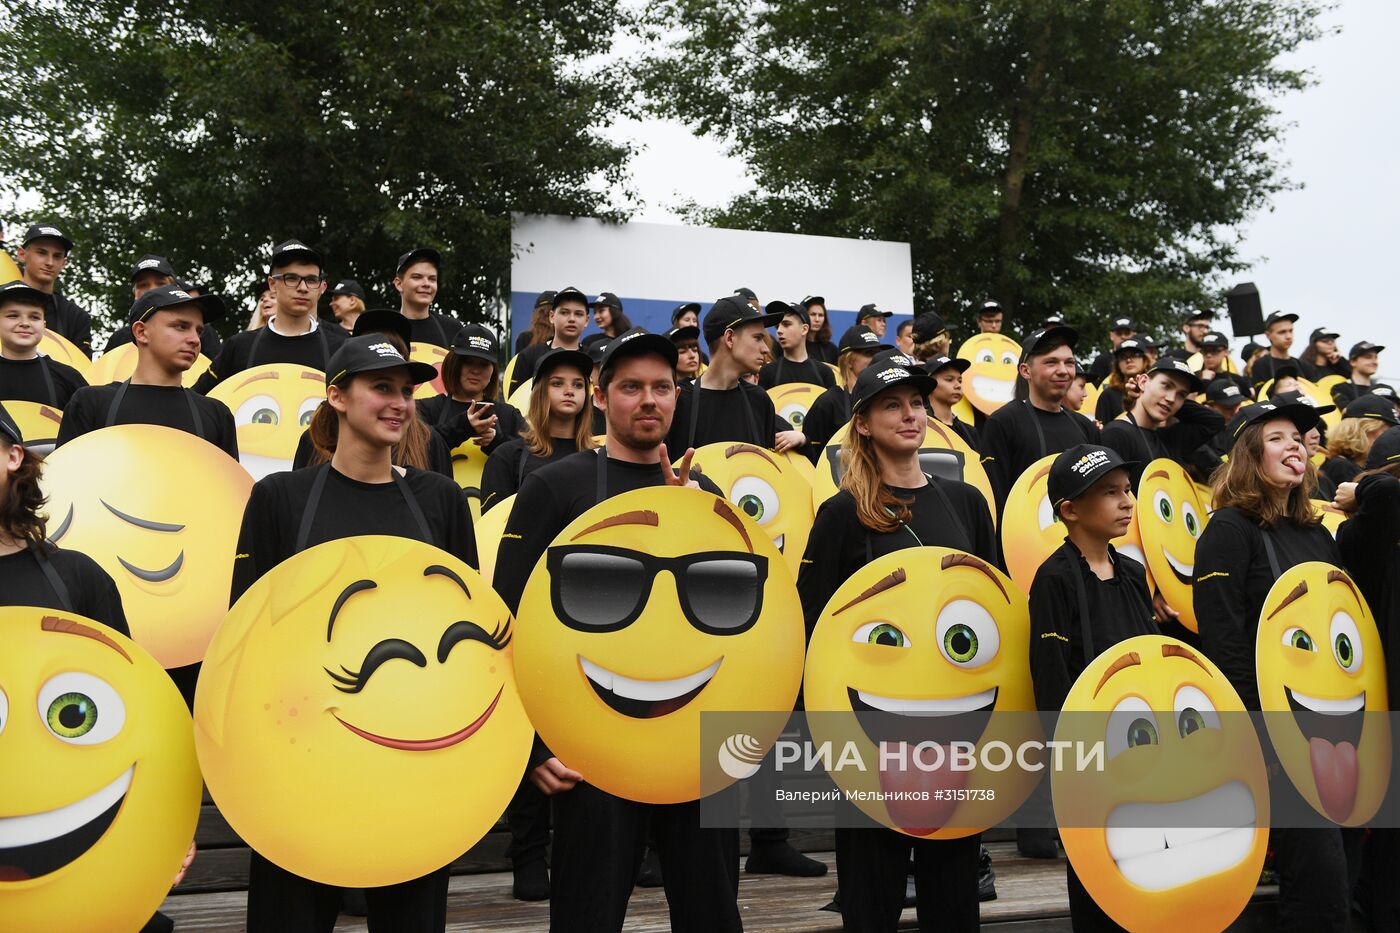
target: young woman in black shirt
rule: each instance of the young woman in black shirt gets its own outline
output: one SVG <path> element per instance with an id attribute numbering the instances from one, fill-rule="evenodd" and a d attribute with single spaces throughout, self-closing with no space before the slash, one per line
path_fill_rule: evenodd
<path id="1" fill-rule="evenodd" d="M 441 368 L 441 379 L 446 394 L 423 399 L 418 404 L 418 416 L 441 435 L 451 451 L 473 436 L 488 454 L 494 453 L 496 448 L 519 435 L 525 429 L 525 422 L 519 411 L 500 398 L 499 348 L 495 335 L 482 325 L 465 325 L 454 338 Z"/>

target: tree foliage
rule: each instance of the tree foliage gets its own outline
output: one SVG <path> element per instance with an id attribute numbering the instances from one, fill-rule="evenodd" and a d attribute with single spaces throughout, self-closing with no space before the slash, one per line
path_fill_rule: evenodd
<path id="1" fill-rule="evenodd" d="M 854 4 L 801 0 L 653 0 L 647 17 L 661 50 L 643 68 L 652 108 L 730 141 L 756 180 L 755 190 L 716 210 L 691 209 L 699 219 L 725 226 L 908 241 L 921 305 L 967 321 L 969 306 L 995 296 L 1022 329 L 1059 310 L 1098 339 L 1108 318 L 1129 313 L 1161 327 L 1183 309 L 1217 306 L 1225 274 L 1240 269 L 1238 226 L 1288 185 L 1276 152 L 1283 128 L 1274 104 L 1279 94 L 1305 87 L 1310 77 L 1281 63 L 1281 57 L 1319 34 L 1320 3 L 1300 0 L 870 0 Z"/>
<path id="2" fill-rule="evenodd" d="M 446 257 L 438 305 L 473 319 L 508 290 L 510 211 L 605 214 L 609 188 L 623 183 L 628 150 L 593 133 L 628 106 L 625 82 L 581 63 L 604 49 L 624 17 L 614 0 L 331 0 L 310 5 L 235 0 L 7 0 L 12 13 L 0 29 L 0 133 L 0 189 L 16 224 L 15 204 L 38 201 L 38 213 L 59 217 L 78 242 L 65 285 L 110 312 L 128 307 L 127 276 L 133 260 L 144 251 L 167 255 L 189 279 L 211 277 L 226 289 L 244 288 L 263 272 L 273 242 L 295 237 L 322 248 L 331 277 L 355 276 L 381 301 L 398 301 L 391 284 L 396 256 L 414 246 L 440 247 Z"/>

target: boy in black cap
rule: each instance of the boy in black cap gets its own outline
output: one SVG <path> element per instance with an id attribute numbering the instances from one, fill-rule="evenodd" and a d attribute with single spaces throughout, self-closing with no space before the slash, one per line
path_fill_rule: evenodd
<path id="1" fill-rule="evenodd" d="M 936 382 L 929 397 L 930 416 L 955 432 L 975 451 L 980 451 L 980 441 L 976 428 L 955 417 L 953 409 L 963 398 L 962 382 L 964 373 L 971 365 L 971 361 L 959 358 L 951 358 L 945 355 L 932 358 L 923 363 L 923 367 Z"/>
<path id="2" fill-rule="evenodd" d="M 1298 361 L 1289 355 L 1294 335 L 1294 325 L 1298 319 L 1298 314 L 1272 312 L 1265 319 L 1265 335 L 1268 342 L 1267 354 L 1258 357 L 1254 362 L 1251 372 L 1251 379 L 1256 386 L 1275 377 L 1276 369 L 1286 364 L 1291 364 L 1300 376 L 1303 372 L 1298 366 Z"/>
<path id="3" fill-rule="evenodd" d="M 130 277 L 133 302 L 152 289 L 167 285 L 180 284 L 172 265 L 165 257 L 153 254 L 144 254 L 133 265 Z M 201 352 L 210 360 L 215 359 L 222 348 L 222 342 L 213 327 L 206 327 L 201 335 Z M 121 345 L 131 343 L 132 337 L 130 327 L 117 327 L 110 335 L 103 352 L 108 352 Z M 200 291 L 184 283 L 181 288 L 193 295 L 199 295 Z"/>
<path id="4" fill-rule="evenodd" d="M 1065 525 L 1065 542 L 1039 567 L 1029 592 L 1030 623 L 1030 667 L 1038 710 L 1061 711 L 1072 684 L 1094 658 L 1117 643 L 1139 635 L 1157 634 L 1144 566 L 1115 550 L 1111 541 L 1127 533 L 1134 513 L 1129 473 L 1134 464 L 1123 461 L 1113 449 L 1092 445 L 1075 445 L 1060 454 L 1051 465 L 1046 491 L 1056 519 Z M 1116 929 L 1086 891 L 1069 863 L 1066 870 L 1072 921 L 1075 930 Z"/>
<path id="5" fill-rule="evenodd" d="M 128 318 L 139 358 L 134 373 L 128 381 L 78 389 L 65 409 L 57 440 L 58 447 L 77 437 L 111 425 L 132 423 L 161 425 L 192 433 L 239 458 L 234 418 L 224 403 L 207 398 L 182 386 L 182 377 L 195 362 L 200 351 L 200 332 L 225 314 L 223 302 L 217 295 L 193 296 L 174 284 L 150 290 L 134 303 Z"/>
<path id="6" fill-rule="evenodd" d="M 903 318 L 896 328 L 895 345 L 901 352 L 912 355 L 915 342 L 913 334 L 914 330 L 914 318 Z"/>
<path id="7" fill-rule="evenodd" d="M 1229 340 L 1224 333 L 1217 331 L 1209 331 L 1201 342 L 1200 367 L 1196 372 L 1203 382 L 1208 385 L 1217 378 L 1225 378 L 1235 383 L 1243 392 L 1249 392 L 1251 388 L 1249 380 L 1239 374 L 1229 356 Z"/>
<path id="8" fill-rule="evenodd" d="M 856 317 L 856 326 L 863 325 L 869 327 L 878 337 L 883 338 L 886 332 L 887 321 L 893 312 L 879 310 L 874 303 L 861 305 Z"/>
<path id="9" fill-rule="evenodd" d="M 83 376 L 71 367 L 39 354 L 37 348 L 45 333 L 46 295 L 17 279 L 0 286 L 0 399 L 11 401 L 32 401 L 62 410 L 76 391 L 88 384 Z"/>
<path id="10" fill-rule="evenodd" d="M 894 350 L 890 345 L 882 342 L 869 327 L 857 325 L 850 328 L 842 335 L 838 348 L 838 364 L 845 388 L 840 384 L 831 387 L 813 402 L 803 421 L 803 434 L 808 440 L 801 453 L 816 465 L 824 448 L 837 431 L 851 419 L 851 393 L 859 376 L 880 352 Z"/>
<path id="11" fill-rule="evenodd" d="M 26 230 L 21 247 L 16 252 L 16 259 L 22 268 L 23 282 L 45 295 L 45 321 L 49 330 L 66 338 L 88 356 L 92 355 L 91 319 L 88 313 L 74 302 L 56 291 L 57 281 L 66 264 L 75 243 L 62 233 L 55 223 L 46 221 L 31 226 Z"/>
<path id="12" fill-rule="evenodd" d="M 1004 313 L 999 303 L 994 300 L 987 300 L 978 308 L 976 316 L 979 333 L 1001 333 L 1003 325 Z"/>
<path id="13" fill-rule="evenodd" d="M 458 330 L 463 326 L 460 321 L 430 309 L 438 291 L 438 281 L 442 258 L 436 249 L 422 247 L 410 251 L 399 257 L 393 284 L 401 296 L 400 312 L 411 321 L 413 339 L 410 343 L 426 343 L 445 348 L 449 347 Z"/>
<path id="14" fill-rule="evenodd" d="M 754 291 L 746 287 L 739 287 L 732 294 L 738 297 L 748 304 L 751 309 L 755 311 L 760 311 L 761 305 Z"/>
<path id="15" fill-rule="evenodd" d="M 1187 364 L 1177 359 L 1163 357 L 1144 374 L 1134 377 L 1142 388 L 1130 410 L 1121 418 L 1105 424 L 1102 430 L 1102 445 L 1115 449 L 1125 460 L 1136 461 L 1144 465 L 1155 459 L 1164 457 L 1184 464 L 1191 453 L 1207 442 L 1225 426 L 1225 419 L 1218 413 L 1192 400 L 1189 395 L 1204 392 L 1205 386 Z"/>
<path id="16" fill-rule="evenodd" d="M 775 326 L 777 340 L 782 352 L 776 360 L 761 367 L 758 374 L 758 384 L 765 389 L 792 383 L 807 383 L 829 388 L 835 385 L 835 375 L 829 367 L 811 357 L 808 352 L 808 338 L 810 323 L 805 309 L 779 301 L 769 302 L 766 310 L 770 315 L 775 313 L 781 315 Z"/>
<path id="17" fill-rule="evenodd" d="M 1118 317 L 1111 323 L 1109 334 L 1111 345 L 1110 349 L 1097 354 L 1088 369 L 1088 378 L 1097 385 L 1109 376 L 1113 369 L 1114 353 L 1124 340 L 1134 337 L 1138 329 L 1130 317 Z"/>
<path id="18" fill-rule="evenodd" d="M 1378 355 L 1386 347 L 1363 340 L 1353 345 L 1348 354 L 1349 380 L 1332 387 L 1332 394 L 1334 401 L 1341 408 L 1370 391 L 1379 366 Z"/>
<path id="19" fill-rule="evenodd" d="M 341 279 L 329 292 L 329 308 L 334 319 L 346 331 L 353 334 L 357 319 L 366 309 L 366 296 L 364 290 L 355 279 Z M 412 346 L 412 330 L 411 325 L 407 330 L 409 338 L 407 343 Z"/>
<path id="20" fill-rule="evenodd" d="M 301 365 L 325 372 L 333 353 L 346 339 L 346 332 L 338 326 L 322 326 L 315 310 L 326 285 L 321 255 L 302 242 L 289 239 L 273 249 L 266 282 L 275 300 L 275 311 L 265 326 L 236 334 L 227 341 L 216 359 L 195 384 L 194 391 L 205 394 L 225 379 L 254 366 L 280 363 Z"/>
<path id="21" fill-rule="evenodd" d="M 505 391 L 505 398 L 512 396 L 517 388 L 533 376 L 535 363 L 547 350 L 559 348 L 581 350 L 581 335 L 588 322 L 588 298 L 582 291 L 569 285 L 554 294 L 551 300 L 550 322 L 553 329 L 553 335 L 548 341 L 530 345 L 517 355 L 511 374 L 511 380 Z"/>

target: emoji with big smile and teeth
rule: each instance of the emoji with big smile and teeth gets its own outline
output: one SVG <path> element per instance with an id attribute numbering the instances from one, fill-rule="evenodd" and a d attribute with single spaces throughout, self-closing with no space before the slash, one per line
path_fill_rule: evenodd
<path id="1" fill-rule="evenodd" d="M 246 471 L 219 448 L 188 433 L 161 426 L 126 423 L 81 435 L 48 456 L 42 485 L 48 498 L 49 538 L 62 547 L 83 551 L 97 561 L 117 582 L 132 637 L 168 669 L 199 662 L 217 625 L 226 613 L 236 543 L 252 481 Z"/>
<path id="2" fill-rule="evenodd" d="M 805 383 L 791 383 L 775 386 L 767 390 L 778 416 L 786 420 L 796 430 L 801 431 L 807 413 L 813 404 L 826 390 L 824 386 Z"/>
<path id="3" fill-rule="evenodd" d="M 224 817 L 253 849 L 289 871 L 330 885 L 372 888 L 416 878 L 451 862 L 489 831 L 518 786 L 533 736 L 512 675 L 511 617 L 503 602 L 476 572 L 448 553 L 419 541 L 389 536 L 363 536 L 327 542 L 295 555 L 273 568 L 238 599 L 210 646 L 195 694 L 195 741 L 206 782 Z"/>
<path id="4" fill-rule="evenodd" d="M 1340 825 L 1364 825 L 1377 811 L 1386 793 L 1389 776 L 1391 739 L 1389 729 L 1386 666 L 1374 616 L 1348 574 L 1324 562 L 1304 562 L 1285 571 L 1274 584 L 1264 602 L 1256 637 L 1256 674 L 1260 700 L 1271 741 L 1292 784 L 1315 810 Z"/>
<path id="5" fill-rule="evenodd" d="M 269 364 L 250 368 L 222 381 L 209 392 L 209 397 L 225 404 L 233 414 L 236 426 L 241 465 L 257 480 L 271 473 L 290 470 L 302 434 L 309 426 L 316 409 L 325 398 L 325 374 L 309 367 L 293 364 Z"/>
<path id="6" fill-rule="evenodd" d="M 693 488 L 655 487 L 630 491 L 594 506 L 557 535 L 528 580 L 518 611 L 516 671 L 527 711 L 542 740 L 564 764 L 607 793 L 645 803 L 678 803 L 701 795 L 701 715 L 718 711 L 791 711 L 801 683 L 804 629 L 796 587 L 777 548 L 760 527 L 726 500 Z M 763 753 L 775 743 L 786 716 L 768 717 L 772 728 L 751 730 Z"/>
<path id="7" fill-rule="evenodd" d="M 1221 671 L 1197 651 L 1167 636 L 1143 635 L 1111 645 L 1087 666 L 1070 689 L 1054 737 L 1076 748 L 1103 748 L 1103 767 L 1076 767 L 1077 753 L 1065 755 L 1062 766 L 1052 771 L 1052 792 L 1060 836 L 1070 862 L 1093 900 L 1117 923 L 1135 931 L 1223 930 L 1238 916 L 1254 893 L 1266 852 L 1270 803 L 1266 773 L 1258 738 L 1238 696 Z"/>
<path id="8" fill-rule="evenodd" d="M 988 796 L 994 799 L 855 800 L 868 816 L 905 834 L 928 838 L 956 838 L 982 831 L 1015 811 L 1035 786 L 1040 774 L 1013 766 L 1002 771 L 952 768 L 945 754 L 941 767 L 917 768 L 912 750 L 924 741 L 949 749 L 955 741 L 982 747 L 995 740 L 1014 748 L 1040 737 L 1028 660 L 1029 620 L 1027 599 L 1004 574 L 977 557 L 946 548 L 920 547 L 885 554 L 855 572 L 832 596 L 817 622 L 809 644 L 804 683 L 805 708 L 813 740 L 840 749 L 853 741 L 867 770 L 836 768 L 831 776 L 842 790 L 864 792 L 953 791 L 967 797 Z M 939 762 L 929 751 L 922 760 L 931 765 Z"/>
<path id="9" fill-rule="evenodd" d="M 1150 462 L 1143 470 L 1137 497 L 1143 508 L 1135 510 L 1134 522 L 1140 536 L 1142 549 L 1151 577 L 1169 606 L 1178 611 L 1180 623 L 1192 631 L 1197 631 L 1197 621 L 1193 605 L 1193 580 L 1196 544 L 1208 518 L 1207 506 L 1200 498 L 1195 485 L 1182 467 L 1169 459 L 1162 458 Z"/>
<path id="10" fill-rule="evenodd" d="M 985 415 L 990 415 L 1013 398 L 1022 348 L 1011 338 L 999 333 L 984 333 L 973 336 L 963 343 L 956 353 L 959 358 L 969 360 L 972 364 L 964 374 L 963 385 L 965 396 L 972 406 Z"/>
<path id="11" fill-rule="evenodd" d="M 792 452 L 780 454 L 748 444 L 718 443 L 704 446 L 696 451 L 693 464 L 718 486 L 729 501 L 761 527 L 773 541 L 784 557 L 792 577 L 796 578 L 814 519 L 811 484 L 797 463 L 804 459 Z"/>
<path id="12" fill-rule="evenodd" d="M 186 706 L 174 684 L 150 655 L 120 633 L 80 616 L 34 607 L 3 607 L 0 616 L 0 761 L 8 766 L 0 770 L 0 930 L 57 933 L 140 929 L 166 896 L 194 835 L 202 788 Z"/>

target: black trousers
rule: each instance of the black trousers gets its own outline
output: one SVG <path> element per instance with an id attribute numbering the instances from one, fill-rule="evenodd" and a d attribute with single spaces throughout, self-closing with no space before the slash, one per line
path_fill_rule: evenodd
<path id="1" fill-rule="evenodd" d="M 615 797 L 583 782 L 554 797 L 554 840 L 551 883 L 550 926 L 551 933 L 614 933 L 621 930 L 648 834 L 654 842 L 662 871 L 672 933 L 738 933 L 743 930 L 737 906 L 738 876 L 738 829 L 702 829 L 699 818 L 700 802 L 665 805 L 642 804 Z"/>
<path id="2" fill-rule="evenodd" d="M 1341 830 L 1335 828 L 1317 829 L 1276 829 L 1270 832 L 1270 844 L 1273 849 L 1275 869 L 1279 877 L 1279 909 L 1277 931 L 1305 933 L 1346 933 L 1349 929 L 1350 897 L 1347 866 Z M 1381 883 L 1390 883 L 1391 879 L 1383 879 Z"/>
<path id="3" fill-rule="evenodd" d="M 891 933 L 896 930 L 904 904 L 908 861 L 913 853 L 918 926 L 919 931 L 974 931 L 979 929 L 978 872 L 980 834 L 953 840 L 922 840 L 885 828 L 836 828 L 835 844 L 843 926 L 845 933 Z"/>
<path id="4" fill-rule="evenodd" d="M 1366 905 L 1367 909 L 1368 929 L 1375 931 L 1392 931 L 1400 929 L 1400 870 L 1400 829 L 1376 828 L 1371 830 L 1364 852 L 1367 880 L 1365 887 L 1368 895 Z"/>
<path id="5" fill-rule="evenodd" d="M 247 933 L 332 933 L 340 909 L 342 889 L 291 874 L 253 851 L 251 857 L 247 911 Z M 441 933 L 445 930 L 448 871 L 445 867 L 423 877 L 398 884 L 365 889 L 368 911 L 368 927 L 371 933 Z"/>
<path id="6" fill-rule="evenodd" d="M 549 798 L 530 782 L 527 770 L 506 810 L 506 820 L 512 838 L 505 852 L 513 867 L 517 868 L 535 861 L 545 859 L 551 824 Z"/>
<path id="7" fill-rule="evenodd" d="M 1067 889 L 1073 933 L 1118 933 L 1125 929 L 1110 917 L 1098 904 L 1086 890 L 1071 864 L 1067 860 L 1066 867 Z"/>

